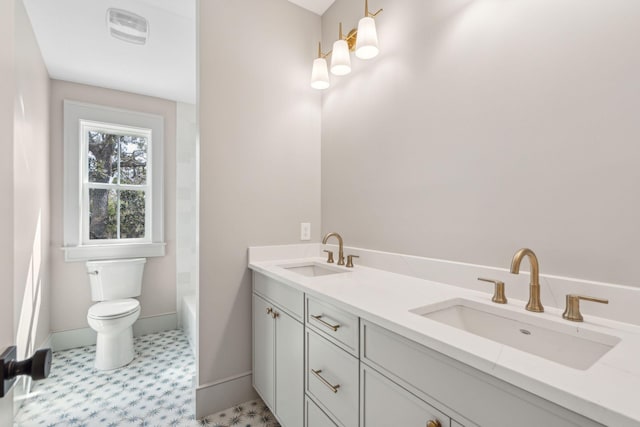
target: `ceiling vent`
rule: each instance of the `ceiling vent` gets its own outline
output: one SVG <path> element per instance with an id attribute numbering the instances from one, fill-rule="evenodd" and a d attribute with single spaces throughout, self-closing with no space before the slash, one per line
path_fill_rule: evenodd
<path id="1" fill-rule="evenodd" d="M 146 44 L 149 33 L 149 28 L 148 21 L 143 17 L 128 11 L 114 8 L 107 9 L 107 25 L 110 35 L 123 41 L 135 44 L 142 45 Z"/>

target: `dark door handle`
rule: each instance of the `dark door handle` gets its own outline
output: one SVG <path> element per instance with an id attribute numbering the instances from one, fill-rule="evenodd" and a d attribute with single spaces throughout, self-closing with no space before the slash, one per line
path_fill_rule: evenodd
<path id="1" fill-rule="evenodd" d="M 16 346 L 11 346 L 0 356 L 0 379 L 3 385 L 0 389 L 0 397 L 4 397 L 8 393 L 15 382 L 18 375 L 28 375 L 34 380 L 40 380 L 49 377 L 52 358 L 52 354 L 51 349 L 47 348 L 36 351 L 32 357 L 21 361 L 16 361 Z"/>

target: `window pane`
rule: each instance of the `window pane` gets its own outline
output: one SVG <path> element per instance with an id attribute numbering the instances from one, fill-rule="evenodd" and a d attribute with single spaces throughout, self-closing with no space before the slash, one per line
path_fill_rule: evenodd
<path id="1" fill-rule="evenodd" d="M 147 138 L 135 136 L 120 136 L 120 143 L 121 157 L 120 174 L 121 184 L 134 184 L 139 185 L 146 184 L 147 168 Z"/>
<path id="2" fill-rule="evenodd" d="M 117 239 L 117 190 L 95 189 L 89 189 L 90 216 L 89 227 L 89 237 L 91 240 L 106 239 Z"/>
<path id="3" fill-rule="evenodd" d="M 120 238 L 144 238 L 145 234 L 145 191 L 122 190 L 120 193 Z"/>
<path id="4" fill-rule="evenodd" d="M 88 131 L 88 174 L 89 182 L 110 183 L 115 182 L 117 170 L 118 140 L 119 136 L 95 131 Z"/>

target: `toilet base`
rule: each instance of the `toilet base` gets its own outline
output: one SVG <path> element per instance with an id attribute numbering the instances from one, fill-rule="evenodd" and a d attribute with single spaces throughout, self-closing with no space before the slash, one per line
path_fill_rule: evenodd
<path id="1" fill-rule="evenodd" d="M 111 370 L 119 368 L 128 364 L 134 359 L 134 351 L 132 327 L 129 327 L 116 334 L 97 333 L 95 368 L 99 370 Z"/>

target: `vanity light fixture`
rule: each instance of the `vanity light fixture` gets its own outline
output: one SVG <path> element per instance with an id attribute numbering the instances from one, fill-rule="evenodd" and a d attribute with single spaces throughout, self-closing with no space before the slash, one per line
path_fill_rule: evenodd
<path id="1" fill-rule="evenodd" d="M 319 41 L 318 46 L 318 57 L 314 60 L 313 65 L 312 71 L 311 84 L 312 88 L 321 90 L 329 87 L 330 85 L 327 62 L 326 58 L 331 52 L 331 51 L 325 54 L 322 53 L 321 47 L 321 43 Z"/>
<path id="2" fill-rule="evenodd" d="M 378 55 L 379 51 L 377 32 L 374 17 L 378 15 L 383 9 L 379 9 L 376 13 L 370 13 L 368 6 L 368 0 L 365 0 L 365 16 L 359 21 L 357 33 L 358 34 L 356 44 L 356 56 L 361 59 L 371 59 Z"/>
<path id="3" fill-rule="evenodd" d="M 350 50 L 357 33 L 355 30 L 350 31 L 349 35 L 345 37 L 342 32 L 342 24 L 340 21 L 339 26 L 339 39 L 333 43 L 333 47 L 331 61 L 331 73 L 335 75 L 341 76 L 349 74 L 351 71 Z"/>
<path id="4" fill-rule="evenodd" d="M 330 83 L 328 74 L 326 57 L 331 55 L 331 73 L 338 76 L 348 75 L 351 71 L 351 65 L 350 52 L 355 50 L 356 56 L 361 59 L 371 59 L 378 55 L 379 51 L 377 32 L 374 18 L 384 9 L 380 9 L 374 13 L 370 13 L 368 5 L 368 0 L 365 0 L 365 16 L 359 21 L 358 28 L 350 30 L 345 36 L 342 30 L 342 22 L 339 23 L 339 38 L 333 43 L 333 49 L 326 54 L 322 53 L 320 43 L 318 49 L 318 56 L 313 63 L 311 82 L 312 88 L 321 90 L 329 87 Z"/>

